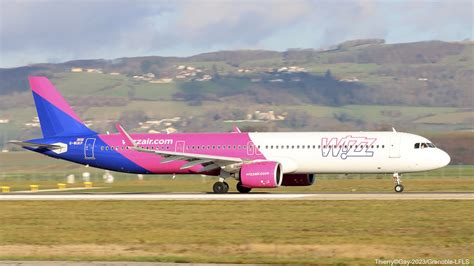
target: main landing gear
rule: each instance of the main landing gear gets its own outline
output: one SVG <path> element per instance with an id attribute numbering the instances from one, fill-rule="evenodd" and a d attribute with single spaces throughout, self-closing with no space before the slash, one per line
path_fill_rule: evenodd
<path id="1" fill-rule="evenodd" d="M 249 193 L 251 190 L 252 189 L 244 186 L 243 186 L 241 182 L 239 181 L 236 186 L 236 189 L 241 193 Z"/>
<path id="2" fill-rule="evenodd" d="M 223 181 L 219 181 L 213 184 L 213 192 L 217 194 L 223 194 L 228 192 L 229 188 L 229 184 Z M 241 193 L 249 193 L 251 190 L 252 189 L 244 186 L 243 186 L 241 182 L 238 182 L 236 186 L 237 191 L 238 191 Z"/>
<path id="3" fill-rule="evenodd" d="M 219 194 L 227 193 L 229 189 L 229 185 L 225 182 L 223 181 L 219 181 L 215 183 L 214 182 L 213 189 L 214 193 Z"/>
<path id="4" fill-rule="evenodd" d="M 394 190 L 399 193 L 403 191 L 404 189 L 403 185 L 401 183 L 401 175 L 399 173 L 395 173 L 393 174 L 393 178 L 395 185 Z"/>

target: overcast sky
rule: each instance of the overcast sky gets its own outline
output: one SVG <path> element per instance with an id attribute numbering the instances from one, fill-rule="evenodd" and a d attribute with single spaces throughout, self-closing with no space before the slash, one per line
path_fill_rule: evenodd
<path id="1" fill-rule="evenodd" d="M 335 0 L 307 0 L 255 1 L 205 0 L 201 1 L 181 0 L 170 1 L 80 0 L 67 1 L 51 0 L 0 0 L 0 67 L 11 67 L 43 62 L 61 62 L 74 59 L 111 58 L 151 55 L 173 56 L 186 56 L 209 51 L 239 49 L 266 49 L 283 51 L 289 48 L 322 48 L 345 40 L 361 38 L 384 38 L 388 43 L 409 42 L 435 39 L 449 41 L 461 40 L 473 37 L 473 0 L 424 1 L 418 0 L 405 1 Z"/>

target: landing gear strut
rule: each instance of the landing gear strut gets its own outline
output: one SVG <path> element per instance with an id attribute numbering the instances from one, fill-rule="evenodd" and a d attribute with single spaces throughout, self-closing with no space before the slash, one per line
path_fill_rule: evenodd
<path id="1" fill-rule="evenodd" d="M 237 190 L 241 193 L 249 193 L 251 190 L 252 189 L 244 186 L 243 186 L 241 182 L 239 181 L 236 186 Z"/>
<path id="2" fill-rule="evenodd" d="M 229 189 L 229 185 L 225 182 L 217 181 L 219 182 L 214 183 L 213 188 L 214 193 L 219 194 L 227 193 Z"/>
<path id="3" fill-rule="evenodd" d="M 399 193 L 403 191 L 404 189 L 403 185 L 401 183 L 401 175 L 399 173 L 395 173 L 393 174 L 393 178 L 395 185 L 394 190 Z"/>

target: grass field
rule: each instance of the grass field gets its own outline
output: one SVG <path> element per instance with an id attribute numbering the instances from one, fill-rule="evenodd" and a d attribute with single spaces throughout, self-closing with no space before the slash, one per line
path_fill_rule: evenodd
<path id="1" fill-rule="evenodd" d="M 0 234 L 0 260 L 103 260 L 236 263 L 347 263 L 374 264 L 374 259 L 413 258 L 474 258 L 474 217 L 472 201 L 376 201 L 340 202 L 322 201 L 315 202 L 307 201 L 223 202 L 77 202 L 2 202 Z"/>
<path id="2" fill-rule="evenodd" d="M 376 259 L 416 258 L 437 259 L 474 258 L 474 204 L 472 200 L 460 201 L 410 201 L 399 201 L 189 201 L 47 201 L 43 202 L 17 201 L 2 201 L 0 205 L 0 260 L 80 260 L 178 262 L 328 264 L 374 264 Z M 57 182 L 65 182 L 65 176 L 74 173 L 78 182 L 67 187 L 81 187 L 81 172 L 89 171 L 95 187 L 107 187 L 93 192 L 209 192 L 216 177 L 199 176 L 178 176 L 173 180 L 168 176 L 145 176 L 144 180 L 138 180 L 136 175 L 113 173 L 116 182 L 107 185 L 102 178 L 103 171 L 53 159 L 29 152 L 0 153 L 0 185 L 10 185 L 13 191 L 28 190 L 30 184 L 40 184 L 40 189 L 55 188 Z M 392 192 L 393 184 L 390 175 L 320 175 L 315 185 L 307 187 L 284 187 L 273 190 L 254 190 L 274 193 L 297 192 Z M 436 171 L 405 175 L 403 180 L 407 192 L 446 191 L 474 191 L 474 166 L 451 166 Z M 235 181 L 230 179 L 231 191 L 235 191 Z"/>

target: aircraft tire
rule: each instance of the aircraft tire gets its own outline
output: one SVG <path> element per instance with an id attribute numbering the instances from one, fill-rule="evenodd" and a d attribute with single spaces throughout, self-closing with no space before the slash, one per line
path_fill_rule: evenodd
<path id="1" fill-rule="evenodd" d="M 238 182 L 236 186 L 236 189 L 241 193 L 249 193 L 251 190 L 251 188 L 246 187 L 242 186 L 242 183 L 240 182 Z"/>
<path id="2" fill-rule="evenodd" d="M 399 184 L 394 187 L 395 192 L 400 193 L 401 191 L 402 193 L 404 189 L 403 185 Z"/>
<path id="3" fill-rule="evenodd" d="M 218 194 L 222 194 L 227 193 L 229 189 L 229 185 L 227 183 L 223 182 L 216 182 L 215 184 L 214 182 L 213 189 L 214 193 Z"/>

